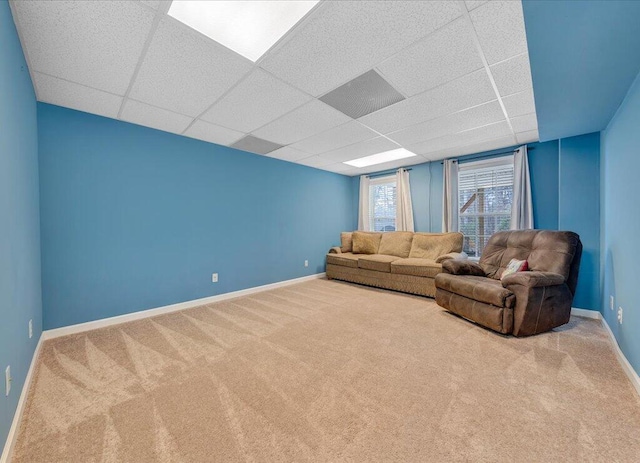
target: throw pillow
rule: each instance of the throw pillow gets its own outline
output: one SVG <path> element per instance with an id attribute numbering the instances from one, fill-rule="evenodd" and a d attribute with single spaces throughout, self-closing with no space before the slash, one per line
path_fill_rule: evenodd
<path id="1" fill-rule="evenodd" d="M 352 232 L 342 232 L 340 236 L 341 240 L 341 250 L 343 253 L 352 252 Z"/>
<path id="2" fill-rule="evenodd" d="M 381 233 L 363 232 L 353 232 L 352 239 L 352 246 L 354 254 L 377 254 L 382 234 Z"/>
<path id="3" fill-rule="evenodd" d="M 528 271 L 528 264 L 527 260 L 522 260 L 512 259 L 506 268 L 503 272 L 501 276 L 501 280 L 507 276 L 521 271 Z"/>

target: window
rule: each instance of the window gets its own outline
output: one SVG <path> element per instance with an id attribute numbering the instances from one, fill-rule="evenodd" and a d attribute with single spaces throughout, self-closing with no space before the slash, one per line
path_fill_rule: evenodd
<path id="1" fill-rule="evenodd" d="M 388 176 L 370 179 L 369 192 L 369 210 L 370 230 L 375 231 L 395 231 L 396 227 L 396 175 Z"/>
<path id="2" fill-rule="evenodd" d="M 463 250 L 470 256 L 476 257 L 480 256 L 490 236 L 499 231 L 506 230 L 510 228 L 514 173 L 513 164 L 513 156 L 507 156 L 484 161 L 470 162 L 459 165 L 458 181 L 459 229 L 464 235 L 464 243 Z"/>

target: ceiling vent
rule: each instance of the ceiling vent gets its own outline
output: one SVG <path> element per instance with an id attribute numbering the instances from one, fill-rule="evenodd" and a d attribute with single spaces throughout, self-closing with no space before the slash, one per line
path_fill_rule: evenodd
<path id="1" fill-rule="evenodd" d="M 242 150 L 258 154 L 266 154 L 283 147 L 284 145 L 277 144 L 260 138 L 255 137 L 251 135 L 247 135 L 231 145 L 231 147 Z"/>
<path id="2" fill-rule="evenodd" d="M 364 74 L 352 80 L 319 98 L 322 101 L 349 116 L 356 119 L 384 108 L 405 99 L 406 98 L 394 88 L 374 70 L 370 70 Z"/>

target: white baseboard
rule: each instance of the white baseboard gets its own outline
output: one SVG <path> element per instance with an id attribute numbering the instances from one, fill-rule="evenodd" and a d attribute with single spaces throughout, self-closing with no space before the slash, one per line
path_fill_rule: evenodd
<path id="1" fill-rule="evenodd" d="M 30 365 L 20 396 L 8 435 L 0 459 L 0 463 L 10 463 L 15 443 L 17 439 L 18 432 L 24 408 L 30 387 L 33 375 L 37 362 L 42 344 L 44 339 L 42 335 L 41 335 L 33 355 Z"/>
<path id="2" fill-rule="evenodd" d="M 571 311 L 571 315 L 578 316 L 586 318 L 595 319 L 601 319 L 601 315 L 599 311 L 586 309 L 572 308 Z"/>
<path id="3" fill-rule="evenodd" d="M 97 320 L 63 327 L 44 331 L 41 338 L 45 340 L 119 324 L 151 317 L 208 304 L 248 295 L 264 291 L 278 288 L 325 277 L 325 273 L 321 273 L 265 285 L 250 288 L 208 297 L 165 306 Z"/>

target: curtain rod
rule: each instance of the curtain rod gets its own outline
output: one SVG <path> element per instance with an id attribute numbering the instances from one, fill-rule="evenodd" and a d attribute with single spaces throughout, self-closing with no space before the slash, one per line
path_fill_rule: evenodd
<path id="1" fill-rule="evenodd" d="M 503 154 L 510 154 L 514 153 L 518 150 L 516 149 L 512 150 L 511 150 L 500 152 L 484 155 L 475 157 L 467 160 L 468 159 L 462 159 L 463 162 L 470 162 L 481 159 L 486 158 L 497 156 Z M 535 149 L 534 147 L 529 147 L 528 146 L 527 151 L 531 151 Z M 454 158 L 453 162 L 459 162 L 459 160 Z M 440 164 L 443 164 L 443 161 L 441 161 Z"/>
<path id="2" fill-rule="evenodd" d="M 374 174 L 366 175 L 366 177 L 370 177 L 368 178 L 383 176 L 387 175 L 393 172 L 397 172 L 398 170 L 403 169 L 409 171 L 413 170 L 410 168 L 401 168 L 399 169 L 393 169 L 376 173 Z"/>

